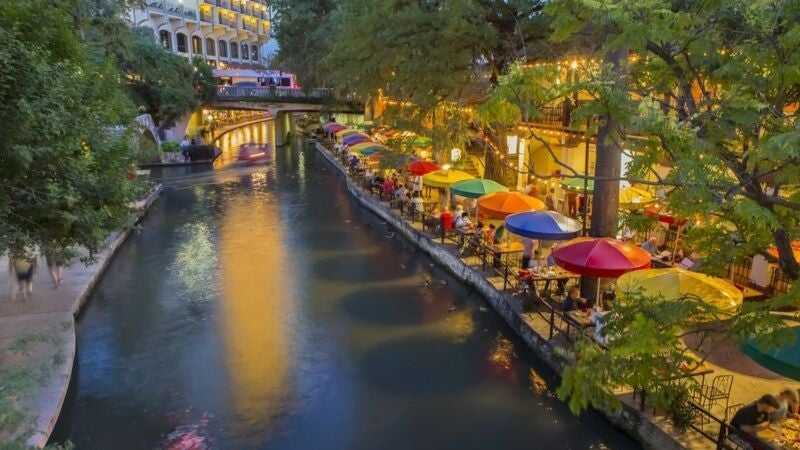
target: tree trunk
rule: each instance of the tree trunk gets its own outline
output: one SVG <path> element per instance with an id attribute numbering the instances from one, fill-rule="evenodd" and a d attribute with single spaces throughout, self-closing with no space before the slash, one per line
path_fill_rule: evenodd
<path id="1" fill-rule="evenodd" d="M 778 263 L 781 269 L 786 276 L 792 280 L 798 280 L 800 277 L 800 266 L 795 258 L 790 238 L 784 229 L 778 229 L 773 234 L 776 246 L 779 254 Z"/>
<path id="2" fill-rule="evenodd" d="M 601 123 L 597 133 L 594 191 L 592 201 L 591 227 L 589 231 L 590 236 L 597 237 L 613 237 L 617 235 L 619 208 L 619 183 L 622 149 L 613 137 L 618 128 L 618 123 L 615 118 L 606 113 L 600 119 Z M 607 55 L 606 61 L 612 65 L 613 72 L 616 76 L 616 82 L 619 86 L 624 82 L 623 63 L 627 54 L 627 50 L 617 50 Z M 593 298 L 596 294 L 598 280 L 583 277 L 581 285 L 582 295 L 586 298 Z"/>

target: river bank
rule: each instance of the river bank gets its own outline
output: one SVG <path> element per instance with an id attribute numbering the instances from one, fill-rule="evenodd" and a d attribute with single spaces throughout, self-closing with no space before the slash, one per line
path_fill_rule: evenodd
<path id="1" fill-rule="evenodd" d="M 399 211 L 391 209 L 388 203 L 382 202 L 362 189 L 348 174 L 347 170 L 335 156 L 321 143 L 313 141 L 317 150 L 345 178 L 348 191 L 360 204 L 384 220 L 397 230 L 408 240 L 421 249 L 460 280 L 476 289 L 508 324 L 540 358 L 557 373 L 561 373 L 565 365 L 569 363 L 570 350 L 557 339 L 549 339 L 545 332 L 538 331 L 532 315 L 523 313 L 518 299 L 513 298 L 508 292 L 502 290 L 482 273 L 465 262 L 454 249 L 439 243 L 435 239 L 401 217 Z M 620 396 L 623 407 L 618 411 L 600 411 L 611 423 L 623 430 L 648 448 L 660 449 L 713 448 L 710 441 L 705 440 L 695 433 L 674 433 L 670 424 L 662 418 L 653 416 L 636 408 L 629 392 L 622 392 Z"/>
<path id="2" fill-rule="evenodd" d="M 76 352 L 75 320 L 115 254 L 133 229 L 129 227 L 108 237 L 108 246 L 98 254 L 95 262 L 88 267 L 77 261 L 64 270 L 64 281 L 58 290 L 52 288 L 46 268 L 37 271 L 34 280 L 34 293 L 30 300 L 10 299 L 7 287 L 0 301 L 0 364 L 12 379 L 15 374 L 25 374 L 19 382 L 9 381 L 12 385 L 21 389 L 27 383 L 24 395 L 16 398 L 17 408 L 24 414 L 15 430 L 6 430 L 4 434 L 0 434 L 0 440 L 12 440 L 28 434 L 26 442 L 30 447 L 40 448 L 46 445 L 58 418 L 70 383 Z M 136 223 L 143 218 L 152 204 L 157 200 L 161 189 L 159 185 L 144 199 L 136 203 Z M 0 285 L 8 286 L 8 270 L 0 272 Z M 4 256 L 0 261 L 3 268 L 8 266 L 7 260 Z"/>

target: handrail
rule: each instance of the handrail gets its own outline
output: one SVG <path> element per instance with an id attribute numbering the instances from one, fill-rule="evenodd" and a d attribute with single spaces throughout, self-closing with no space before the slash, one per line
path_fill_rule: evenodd
<path id="1" fill-rule="evenodd" d="M 225 99 L 238 98 L 254 98 L 283 99 L 320 100 L 332 97 L 332 90 L 327 88 L 316 88 L 306 91 L 302 89 L 272 86 L 274 87 L 266 87 L 258 86 L 252 87 L 232 85 L 217 86 L 217 98 Z"/>

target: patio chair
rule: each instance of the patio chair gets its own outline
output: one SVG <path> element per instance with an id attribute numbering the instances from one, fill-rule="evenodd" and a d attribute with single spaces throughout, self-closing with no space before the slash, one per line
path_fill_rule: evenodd
<path id="1" fill-rule="evenodd" d="M 733 375 L 717 375 L 712 381 L 711 385 L 701 385 L 698 391 L 698 400 L 701 406 L 708 411 L 713 413 L 714 409 L 722 406 L 721 410 L 725 415 L 729 406 L 729 401 L 733 380 Z"/>

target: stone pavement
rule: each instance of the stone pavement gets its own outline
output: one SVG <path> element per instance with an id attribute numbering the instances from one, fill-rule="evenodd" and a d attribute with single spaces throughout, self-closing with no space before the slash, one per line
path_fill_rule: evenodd
<path id="1" fill-rule="evenodd" d="M 0 442 L 25 437 L 28 445 L 41 448 L 46 444 L 58 418 L 69 384 L 75 356 L 75 317 L 114 254 L 131 230 L 124 230 L 109 237 L 108 244 L 97 256 L 96 262 L 88 266 L 76 259 L 65 269 L 62 285 L 55 290 L 42 257 L 34 277 L 33 296 L 25 301 L 21 296 L 10 298 L 8 261 L 5 256 L 0 257 L 0 377 L 0 387 L 9 387 L 16 391 L 16 407 L 24 416 L 16 429 L 0 429 Z M 144 201 L 140 202 L 138 215 L 142 216 L 157 197 L 160 190 L 158 186 Z M 25 373 L 24 380 L 32 381 L 27 387 L 15 389 L 15 381 L 20 373 Z"/>

